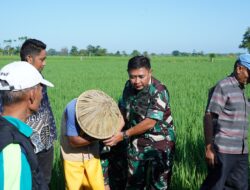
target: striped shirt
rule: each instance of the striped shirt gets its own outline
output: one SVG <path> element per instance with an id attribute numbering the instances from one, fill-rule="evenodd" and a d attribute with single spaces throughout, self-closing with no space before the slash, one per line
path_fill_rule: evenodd
<path id="1" fill-rule="evenodd" d="M 248 120 L 249 104 L 244 91 L 244 87 L 240 85 L 233 74 L 218 82 L 218 84 L 210 90 L 211 95 L 206 112 L 214 113 L 218 115 L 217 119 L 214 123 L 214 145 L 216 150 L 221 153 L 232 154 L 244 154 L 248 153 L 247 136 L 248 124 Z"/>

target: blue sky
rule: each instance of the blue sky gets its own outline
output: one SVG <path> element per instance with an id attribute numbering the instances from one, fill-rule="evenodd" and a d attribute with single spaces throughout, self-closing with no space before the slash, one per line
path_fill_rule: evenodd
<path id="1" fill-rule="evenodd" d="M 238 48 L 244 33 L 250 25 L 250 0 L 244 0 L 237 1 L 233 0 L 185 0 L 173 1 L 167 0 L 72 0 L 44 0 L 40 1 L 24 0 L 8 0 L 4 1 L 0 1 L 0 16 L 1 20 L 0 29 L 0 47 L 6 46 L 3 41 L 9 39 L 16 39 L 21 36 L 26 36 L 39 39 L 45 42 L 49 48 L 55 48 L 57 51 L 64 47 L 71 48 L 72 44 L 83 50 L 90 44 L 95 46 L 99 45 L 111 52 L 121 51 L 125 50 L 128 53 L 135 49 L 141 52 L 145 51 L 159 53 L 170 53 L 174 50 L 178 50 L 184 52 L 202 51 L 206 53 L 210 53 L 214 52 L 219 53 L 246 52 L 246 50 Z"/>

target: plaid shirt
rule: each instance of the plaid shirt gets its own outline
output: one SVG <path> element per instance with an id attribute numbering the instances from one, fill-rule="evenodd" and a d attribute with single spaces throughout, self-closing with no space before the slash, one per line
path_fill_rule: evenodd
<path id="1" fill-rule="evenodd" d="M 218 115 L 218 117 L 214 123 L 214 146 L 217 151 L 222 153 L 233 154 L 244 154 L 248 153 L 247 136 L 248 124 L 248 120 L 249 104 L 244 91 L 244 86 L 241 86 L 232 73 L 231 75 L 220 81 L 219 81 L 217 85 L 210 90 L 210 97 L 207 108 L 206 112 L 210 112 Z"/>

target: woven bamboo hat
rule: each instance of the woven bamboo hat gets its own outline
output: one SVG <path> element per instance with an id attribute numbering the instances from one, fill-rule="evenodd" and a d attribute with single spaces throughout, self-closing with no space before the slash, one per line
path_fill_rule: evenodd
<path id="1" fill-rule="evenodd" d="M 110 137 L 115 134 L 120 126 L 120 117 L 122 117 L 119 109 L 115 101 L 109 96 L 103 92 L 98 90 L 89 90 L 84 92 L 77 98 L 76 107 L 76 118 L 79 125 L 82 130 L 88 135 L 95 138 L 100 139 L 105 139 Z"/>

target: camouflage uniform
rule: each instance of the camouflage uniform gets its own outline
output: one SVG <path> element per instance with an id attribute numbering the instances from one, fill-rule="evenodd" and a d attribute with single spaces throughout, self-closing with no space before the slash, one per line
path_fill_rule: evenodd
<path id="1" fill-rule="evenodd" d="M 100 153 L 101 162 L 104 178 L 105 185 L 109 185 L 111 190 L 124 190 L 126 186 L 127 178 L 128 165 L 127 160 L 127 143 L 126 141 L 122 141 L 115 146 L 108 150 L 105 150 L 108 148 L 102 144 L 104 143 L 101 143 L 101 155 Z"/>
<path id="2" fill-rule="evenodd" d="M 157 122 L 154 127 L 141 135 L 133 136 L 130 139 L 128 151 L 128 180 L 126 189 L 168 189 L 169 187 L 173 162 L 173 158 L 175 145 L 175 133 L 169 103 L 169 95 L 166 87 L 157 80 L 152 77 L 149 85 L 140 91 L 136 91 L 127 80 L 123 93 L 122 103 L 121 104 L 126 114 L 126 121 L 129 128 L 138 124 L 147 117 L 158 121 Z"/>
<path id="3" fill-rule="evenodd" d="M 128 141 L 122 140 L 124 141 L 119 142 L 116 146 L 111 147 L 105 146 L 100 140 L 100 155 L 102 168 L 104 177 L 104 181 L 105 185 L 109 185 L 111 190 L 124 190 L 126 186 L 127 180 L 128 166 L 127 155 Z M 122 130 L 127 130 L 127 126 L 126 126 L 122 128 L 124 129 Z M 120 105 L 121 101 L 119 101 L 119 108 L 122 109 Z"/>

